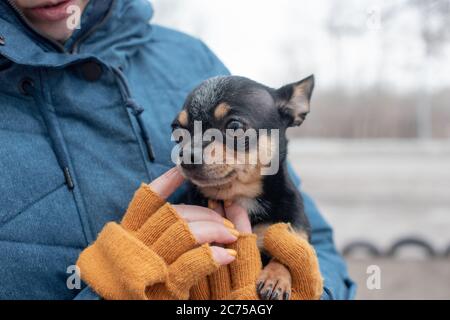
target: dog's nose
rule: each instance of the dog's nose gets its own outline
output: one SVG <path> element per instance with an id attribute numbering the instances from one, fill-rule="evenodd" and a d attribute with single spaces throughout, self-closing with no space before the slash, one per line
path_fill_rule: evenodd
<path id="1" fill-rule="evenodd" d="M 179 155 L 180 155 L 181 163 L 182 168 L 189 170 L 192 170 L 198 168 L 202 166 L 202 149 L 194 148 L 189 149 L 191 150 L 185 150 L 181 149 Z M 184 152 L 188 152 L 189 153 L 185 156 Z"/>

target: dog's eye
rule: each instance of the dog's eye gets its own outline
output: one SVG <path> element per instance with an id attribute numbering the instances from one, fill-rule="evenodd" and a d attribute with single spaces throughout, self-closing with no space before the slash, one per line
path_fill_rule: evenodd
<path id="1" fill-rule="evenodd" d="M 244 125 L 239 121 L 235 120 L 232 120 L 227 124 L 226 129 L 236 130 L 240 129 L 244 129 Z"/>

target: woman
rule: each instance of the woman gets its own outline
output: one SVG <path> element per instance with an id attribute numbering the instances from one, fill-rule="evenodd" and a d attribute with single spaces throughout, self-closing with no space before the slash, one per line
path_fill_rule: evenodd
<path id="1" fill-rule="evenodd" d="M 180 257 L 202 247 L 208 259 L 201 259 L 193 264 L 211 278 L 220 266 L 240 264 L 234 252 L 208 244 L 215 242 L 235 246 L 251 232 L 245 212 L 236 206 L 226 213 L 235 227 L 207 209 L 188 206 L 173 205 L 183 192 L 179 175 L 172 170 L 162 178 L 163 196 L 156 186 L 138 188 L 142 181 L 154 181 L 171 167 L 170 124 L 186 95 L 193 87 L 208 77 L 229 73 L 223 65 L 202 42 L 180 33 L 148 23 L 153 13 L 147 0 L 11 0 L 0 2 L 0 171 L 2 181 L 0 185 L 0 265 L 2 269 L 1 299 L 146 298 L 196 298 L 190 294 L 197 291 L 197 297 L 214 298 L 182 280 L 183 295 L 174 295 L 166 282 L 169 264 L 160 251 L 151 249 L 147 242 L 150 231 L 140 233 L 127 224 L 127 220 L 144 219 L 139 228 L 149 219 L 159 227 L 150 230 L 160 230 L 162 221 L 155 219 L 160 209 L 170 207 L 196 245 L 188 248 L 173 244 Z M 313 226 L 312 242 L 317 255 L 324 282 L 322 298 L 344 299 L 353 297 L 354 285 L 348 278 L 344 264 L 334 247 L 330 228 L 324 221 L 309 197 L 305 196 L 306 211 Z M 142 289 L 143 271 L 127 262 L 130 246 L 115 252 L 119 246 L 113 241 L 108 243 L 111 228 L 117 231 L 162 263 L 162 269 L 155 270 L 144 294 L 131 291 Z M 78 260 L 83 280 L 90 285 L 79 289 L 71 289 L 66 284 L 70 269 Z M 112 273 L 129 267 L 130 274 L 118 284 Z M 260 262 L 256 261 L 246 272 L 248 282 L 256 276 Z M 135 210 L 143 189 L 152 200 Z M 105 257 L 101 265 L 91 265 L 89 257 Z M 128 289 L 130 295 L 116 296 L 117 291 L 119 287 Z M 229 278 L 234 279 L 239 269 L 229 267 Z M 74 28 L 73 20 L 81 13 L 80 28 Z M 137 189 L 136 195 L 123 219 L 123 214 Z M 299 282 L 310 286 L 308 276 Z M 173 191 L 166 204 L 163 199 Z M 185 264 L 180 264 L 181 271 L 186 271 Z M 313 253 L 312 248 L 305 247 L 306 252 Z M 110 221 L 122 221 L 111 226 Z M 112 260 L 108 254 L 117 255 Z"/>

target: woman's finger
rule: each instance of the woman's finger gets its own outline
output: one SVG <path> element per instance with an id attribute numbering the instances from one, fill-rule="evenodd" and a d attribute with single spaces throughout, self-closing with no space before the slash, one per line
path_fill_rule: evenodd
<path id="1" fill-rule="evenodd" d="M 234 203 L 229 206 L 225 207 L 225 214 L 226 218 L 232 222 L 237 230 L 241 233 L 252 233 L 251 224 L 247 210 L 236 203 Z"/>
<path id="2" fill-rule="evenodd" d="M 208 208 L 215 211 L 216 212 L 222 216 L 224 216 L 225 212 L 224 212 L 222 203 L 221 201 L 211 200 L 212 199 L 208 200 Z"/>
<path id="3" fill-rule="evenodd" d="M 235 242 L 240 234 L 236 229 L 228 228 L 222 223 L 207 221 L 198 221 L 189 223 L 188 224 L 191 232 L 194 236 L 198 244 L 213 243 L 227 244 Z"/>
<path id="4" fill-rule="evenodd" d="M 184 182 L 184 178 L 180 172 L 179 172 L 178 168 L 174 167 L 163 174 L 151 182 L 149 185 L 152 189 L 154 191 L 159 194 L 162 198 L 166 199 Z"/>
<path id="5" fill-rule="evenodd" d="M 212 209 L 216 212 L 223 217 L 225 217 L 225 213 L 223 205 L 224 204 L 220 201 L 214 201 L 210 200 L 210 203 L 209 201 L 208 206 L 212 206 L 211 210 Z"/>
<path id="6" fill-rule="evenodd" d="M 216 212 L 207 208 L 193 205 L 177 204 L 179 205 L 171 205 L 183 219 L 188 222 L 201 221 L 211 221 L 221 223 L 224 221 L 224 218 L 222 217 Z"/>
<path id="7" fill-rule="evenodd" d="M 205 221 L 215 222 L 223 224 L 229 228 L 234 228 L 234 225 L 229 221 L 215 211 L 211 210 L 207 208 L 198 206 L 190 205 L 171 205 L 183 219 L 188 222 Z"/>
<path id="8" fill-rule="evenodd" d="M 214 246 L 210 246 L 213 258 L 218 264 L 222 265 L 226 265 L 234 261 L 237 254 L 235 250 L 231 249 L 227 249 L 220 247 Z"/>

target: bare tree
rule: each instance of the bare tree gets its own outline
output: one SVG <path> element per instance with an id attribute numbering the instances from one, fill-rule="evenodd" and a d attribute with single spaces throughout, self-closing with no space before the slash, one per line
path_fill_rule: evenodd
<path id="1" fill-rule="evenodd" d="M 417 124 L 417 134 L 419 138 L 432 138 L 433 134 L 432 107 L 432 99 L 431 84 L 432 78 L 430 66 L 430 60 L 439 55 L 442 47 L 450 38 L 450 29 L 449 25 L 450 21 L 450 1 L 446 0 L 411 0 L 410 5 L 417 9 L 420 15 L 421 37 L 425 45 L 425 52 L 426 58 L 423 65 L 423 73 L 421 78 L 422 82 L 422 88 L 416 108 Z"/>

